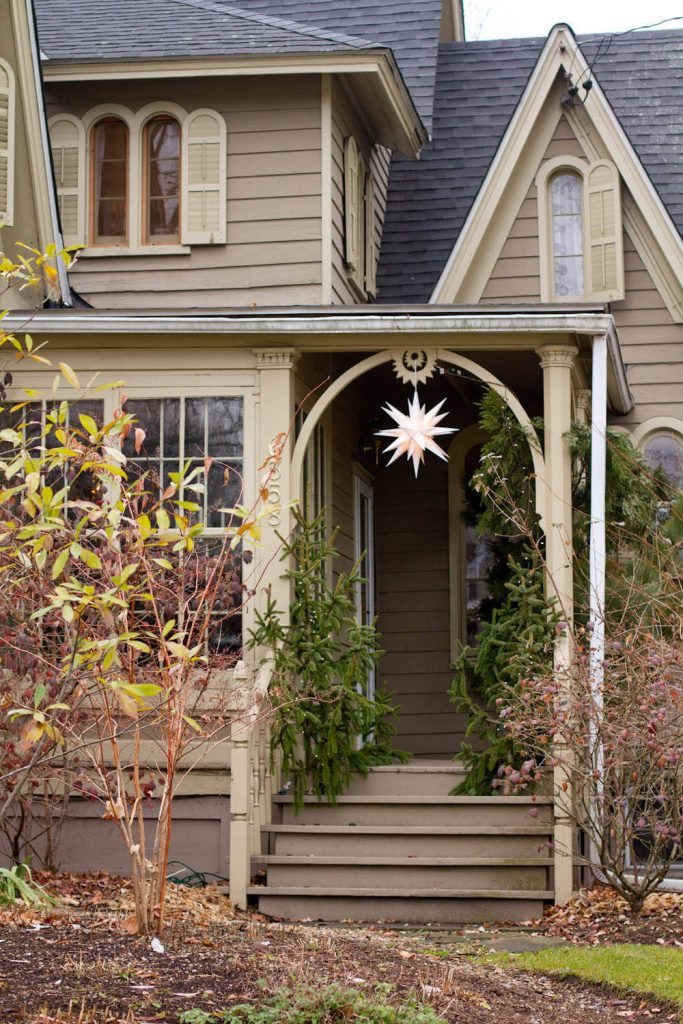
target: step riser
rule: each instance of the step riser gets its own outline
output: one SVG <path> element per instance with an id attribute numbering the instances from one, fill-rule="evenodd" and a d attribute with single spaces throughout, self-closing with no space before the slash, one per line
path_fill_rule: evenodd
<path id="1" fill-rule="evenodd" d="M 296 815 L 292 804 L 282 804 L 282 823 L 304 825 L 308 824 L 331 825 L 366 825 L 483 826 L 489 825 L 500 826 L 551 825 L 552 813 L 550 806 L 544 805 L 537 807 L 537 817 L 531 817 L 529 805 L 516 806 L 512 800 L 507 804 L 500 804 L 493 806 L 482 804 L 427 805 L 418 803 L 414 805 L 383 803 L 371 805 L 343 803 L 335 807 L 308 803 Z"/>
<path id="2" fill-rule="evenodd" d="M 465 773 L 453 771 L 453 772 L 417 773 L 400 772 L 388 773 L 370 773 L 367 777 L 355 776 L 345 791 L 345 795 L 362 796 L 448 796 L 455 787 L 466 778 Z"/>
<path id="3" fill-rule="evenodd" d="M 543 901 L 538 899 L 472 898 L 390 898 L 311 897 L 263 896 L 259 898 L 259 911 L 269 916 L 293 920 L 304 919 L 331 921 L 350 921 L 369 922 L 384 921 L 426 924 L 435 922 L 457 924 L 497 921 L 522 921 L 541 917 L 544 906 Z"/>
<path id="4" fill-rule="evenodd" d="M 548 854 L 542 836 L 534 835 L 501 836 L 497 835 L 454 836 L 444 835 L 360 835 L 351 833 L 331 834 L 292 834 L 283 833 L 271 835 L 271 849 L 274 854 L 292 854 L 302 856 L 353 856 L 369 858 L 383 856 L 460 857 L 532 857 Z"/>
<path id="5" fill-rule="evenodd" d="M 360 888 L 455 889 L 544 891 L 548 889 L 547 867 L 543 866 L 535 867 L 495 867 L 491 866 L 453 867 L 346 865 L 317 865 L 314 860 L 308 865 L 268 865 L 267 875 L 269 887 Z"/>

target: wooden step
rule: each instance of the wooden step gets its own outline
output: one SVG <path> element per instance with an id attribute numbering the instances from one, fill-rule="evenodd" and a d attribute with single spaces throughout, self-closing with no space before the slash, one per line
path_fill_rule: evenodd
<path id="1" fill-rule="evenodd" d="M 371 858 L 384 857 L 426 857 L 430 859 L 442 857 L 490 858 L 539 857 L 545 852 L 543 848 L 551 837 L 550 826 L 524 825 L 425 826 L 363 825 L 356 826 L 326 825 L 275 824 L 267 826 L 262 830 L 265 850 L 277 855 L 293 854 L 305 857 L 330 855 Z"/>
<path id="2" fill-rule="evenodd" d="M 480 923 L 484 921 L 522 921 L 542 915 L 545 902 L 554 898 L 551 890 L 538 891 L 487 889 L 455 889 L 389 888 L 381 889 L 329 888 L 319 889 L 301 886 L 285 886 L 271 887 L 255 886 L 248 890 L 250 896 L 258 899 L 259 911 L 269 916 L 293 920 L 303 919 L 333 921 L 347 920 L 363 922 L 376 921 L 415 923 Z"/>
<path id="3" fill-rule="evenodd" d="M 323 889 L 347 888 L 355 890 L 398 889 L 410 891 L 417 887 L 432 891 L 467 890 L 544 891 L 548 885 L 548 869 L 552 862 L 547 858 L 488 858 L 370 857 L 363 855 L 354 857 L 294 856 L 276 855 L 263 858 L 261 862 L 266 864 L 268 888 L 295 887 L 299 886 Z"/>
<path id="4" fill-rule="evenodd" d="M 465 779 L 467 772 L 459 763 L 451 761 L 421 761 L 404 764 L 372 767 L 365 776 L 357 772 L 352 778 L 346 790 L 346 795 L 381 796 L 423 796 L 438 795 L 447 796 L 461 782 Z"/>
<path id="5" fill-rule="evenodd" d="M 356 826 L 367 824 L 400 825 L 407 821 L 417 825 L 434 826 L 487 824 L 494 820 L 497 825 L 521 825 L 530 820 L 550 827 L 552 816 L 552 802 L 549 798 L 513 797 L 483 797 L 430 795 L 426 796 L 404 795 L 345 795 L 339 797 L 335 806 L 319 802 L 316 797 L 306 797 L 302 807 L 295 813 L 293 796 L 277 796 L 274 802 L 281 810 L 283 824 L 334 824 Z"/>

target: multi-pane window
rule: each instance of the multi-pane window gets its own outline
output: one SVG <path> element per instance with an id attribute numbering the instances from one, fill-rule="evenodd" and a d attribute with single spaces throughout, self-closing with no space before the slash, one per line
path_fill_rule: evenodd
<path id="1" fill-rule="evenodd" d="M 180 126 L 175 118 L 160 116 L 152 119 L 146 124 L 144 132 L 144 242 L 167 243 L 179 242 L 180 235 Z"/>
<path id="2" fill-rule="evenodd" d="M 171 483 L 170 473 L 177 473 L 189 461 L 191 470 L 197 466 L 203 471 L 197 479 L 206 485 L 204 495 L 189 494 L 187 498 L 203 506 L 200 516 L 207 529 L 224 528 L 229 525 L 230 514 L 222 510 L 233 507 L 242 499 L 243 442 L 243 404 L 241 398 L 233 396 L 203 398 L 188 397 L 156 399 L 128 399 L 125 410 L 136 418 L 138 427 L 146 432 L 139 454 L 135 452 L 135 433 L 131 432 L 122 447 L 129 459 L 131 472 L 134 466 L 148 475 L 148 486 L 162 493 Z"/>
<path id="3" fill-rule="evenodd" d="M 583 183 L 581 177 L 576 173 L 563 172 L 552 178 L 551 187 L 552 239 L 553 255 L 554 292 L 556 297 L 582 297 L 584 292 L 583 193 Z"/>
<path id="4" fill-rule="evenodd" d="M 92 217 L 91 232 L 94 243 L 102 245 L 127 244 L 128 198 L 128 128 L 120 118 L 104 118 L 96 123 L 92 131 Z"/>

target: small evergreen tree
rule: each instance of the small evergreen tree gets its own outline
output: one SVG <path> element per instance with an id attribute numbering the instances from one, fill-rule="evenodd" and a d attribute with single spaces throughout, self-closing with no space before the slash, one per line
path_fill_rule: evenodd
<path id="1" fill-rule="evenodd" d="M 291 558 L 294 566 L 283 574 L 292 583 L 292 599 L 288 626 L 283 623 L 280 611 L 271 599 L 262 614 L 258 613 L 250 644 L 272 649 L 275 663 L 270 696 L 275 711 L 271 748 L 281 754 L 283 776 L 290 781 L 297 810 L 309 790 L 321 800 L 334 804 L 355 771 L 366 772 L 372 764 L 387 763 L 407 756 L 390 748 L 395 730 L 390 720 L 396 710 L 387 694 L 368 695 L 368 681 L 381 655 L 376 627 L 358 622 L 355 595 L 361 579 L 359 563 L 346 572 L 339 572 L 332 586 L 327 582 L 326 569 L 339 555 L 332 542 L 327 540 L 324 512 L 310 520 L 295 512 L 296 528 L 292 540 L 283 541 L 283 558 Z"/>

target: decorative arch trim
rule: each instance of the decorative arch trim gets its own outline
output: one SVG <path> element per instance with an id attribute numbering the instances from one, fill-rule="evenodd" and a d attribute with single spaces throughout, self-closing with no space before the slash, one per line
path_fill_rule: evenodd
<path id="1" fill-rule="evenodd" d="M 291 464 L 291 498 L 296 501 L 301 501 L 302 472 L 306 449 L 316 425 L 337 396 L 343 392 L 351 383 L 376 367 L 392 361 L 404 350 L 391 349 L 376 353 L 362 360 L 347 370 L 329 386 L 311 409 L 294 448 Z M 437 360 L 463 369 L 497 392 L 513 413 L 527 435 L 536 479 L 545 479 L 545 463 L 542 449 L 531 419 L 515 395 L 494 375 L 470 359 L 445 349 L 436 349 L 434 355 Z M 545 520 L 541 487 L 536 486 L 536 508 L 543 526 Z"/>
<path id="2" fill-rule="evenodd" d="M 631 438 L 633 443 L 636 448 L 641 449 L 646 441 L 655 435 L 664 433 L 675 434 L 683 441 L 683 421 L 674 417 L 664 416 L 659 416 L 650 418 L 637 426 L 631 433 Z"/>

